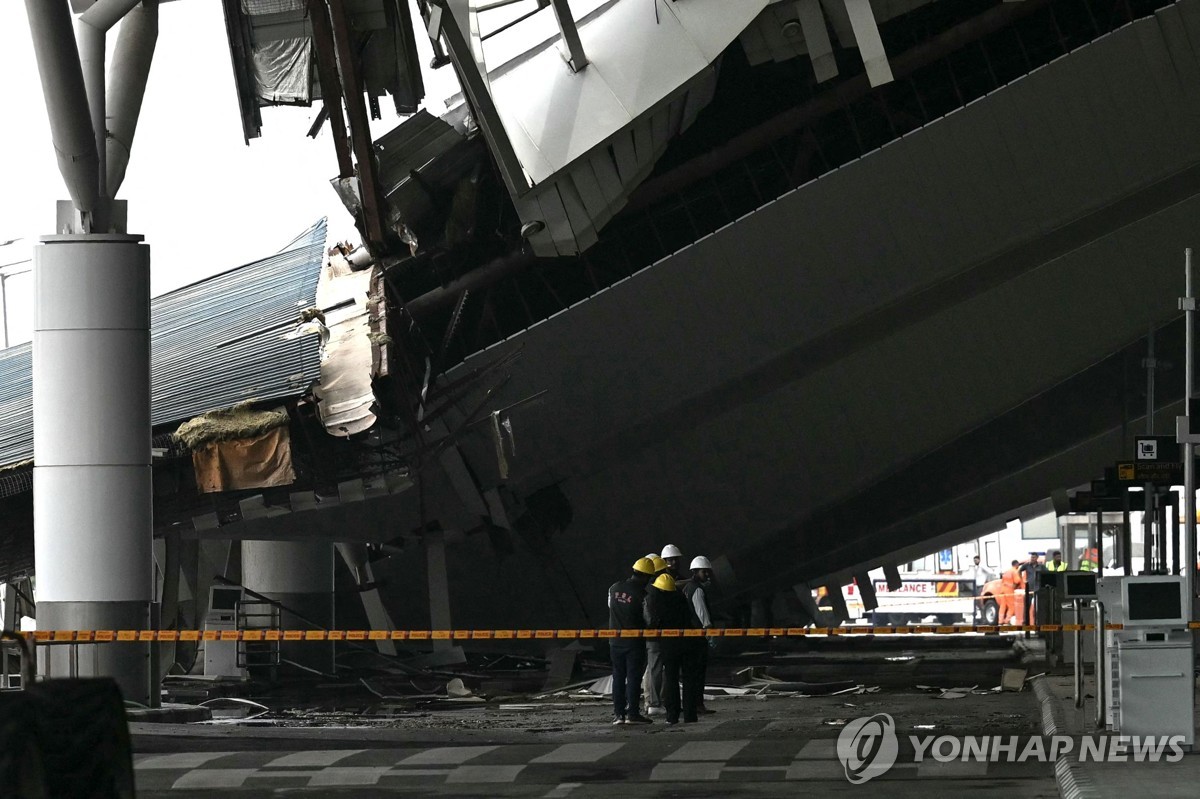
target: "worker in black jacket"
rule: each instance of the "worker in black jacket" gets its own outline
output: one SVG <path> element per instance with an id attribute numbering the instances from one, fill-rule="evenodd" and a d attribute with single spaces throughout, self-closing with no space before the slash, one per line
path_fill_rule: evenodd
<path id="1" fill-rule="evenodd" d="M 632 576 L 611 586 L 608 592 L 609 628 L 618 631 L 618 636 L 610 640 L 610 654 L 613 672 L 612 692 L 614 705 L 613 724 L 650 723 L 640 712 L 641 679 L 646 666 L 646 650 L 644 638 L 620 638 L 621 630 L 642 630 L 645 625 L 645 596 L 647 584 L 654 573 L 654 564 L 646 558 L 640 558 L 633 566 Z"/>
<path id="2" fill-rule="evenodd" d="M 674 578 L 668 573 L 663 573 L 656 578 L 652 586 L 658 590 L 647 593 L 645 608 L 646 628 L 651 629 L 683 630 L 692 627 L 691 616 L 685 599 L 677 589 Z M 672 636 L 659 638 L 660 657 L 663 665 L 663 677 L 661 695 L 666 711 L 666 724 L 671 725 L 679 723 L 681 710 L 680 691 L 680 671 L 684 652 L 685 638 Z M 684 692 L 689 702 L 682 708 L 684 721 L 693 722 L 697 720 L 694 686 L 687 686 L 691 690 Z"/>

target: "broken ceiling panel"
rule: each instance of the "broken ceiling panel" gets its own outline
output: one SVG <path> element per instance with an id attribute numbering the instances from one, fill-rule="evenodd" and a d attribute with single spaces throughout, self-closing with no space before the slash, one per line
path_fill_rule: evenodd
<path id="1" fill-rule="evenodd" d="M 369 293 L 376 267 L 352 271 L 350 260 L 335 249 L 335 253 L 324 267 L 317 289 L 317 304 L 324 314 L 329 337 L 321 364 L 321 379 L 312 391 L 318 399 L 318 412 L 327 432 L 332 435 L 345 437 L 365 431 L 374 424 L 376 417 L 372 410 L 375 400 L 372 387 L 373 357 L 370 322 Z"/>
<path id="2" fill-rule="evenodd" d="M 309 17 L 314 9 L 328 13 L 328 0 L 223 0 L 227 33 L 246 141 L 261 135 L 260 105 L 308 105 L 321 96 L 314 53 L 314 28 Z M 425 94 L 408 0 L 343 0 L 349 20 L 351 45 L 358 58 L 357 71 L 361 78 L 359 89 L 373 98 L 391 94 L 397 114 L 413 114 Z"/>

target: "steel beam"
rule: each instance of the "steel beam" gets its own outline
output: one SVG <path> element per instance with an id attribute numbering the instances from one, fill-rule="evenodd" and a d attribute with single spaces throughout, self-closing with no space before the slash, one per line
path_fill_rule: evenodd
<path id="1" fill-rule="evenodd" d="M 349 142 L 342 106 L 342 99 L 333 34 L 327 9 L 323 0 L 308 0 L 309 17 L 312 23 L 314 47 L 323 103 L 328 117 L 339 169 L 339 177 L 346 178 L 354 175 Z"/>
<path id="2" fill-rule="evenodd" d="M 553 8 L 567 51 L 564 56 L 573 73 L 584 69 L 588 63 L 582 44 L 574 17 L 567 0 L 551 0 Z"/>
<path id="3" fill-rule="evenodd" d="M 356 161 L 361 190 L 361 198 L 367 238 L 377 247 L 385 241 L 385 235 L 383 225 L 381 196 L 376 171 L 368 118 L 358 66 L 357 57 L 351 42 L 351 30 L 344 0 L 327 0 L 332 32 L 338 60 L 340 80 L 349 118 L 350 134 Z"/>

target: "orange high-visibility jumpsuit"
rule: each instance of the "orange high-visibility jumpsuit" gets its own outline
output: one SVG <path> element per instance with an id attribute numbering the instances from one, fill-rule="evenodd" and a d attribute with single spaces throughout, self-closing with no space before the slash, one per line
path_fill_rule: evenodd
<path id="1" fill-rule="evenodd" d="M 1012 623 L 1013 615 L 1023 615 L 1023 601 L 1019 601 L 1015 591 L 1024 587 L 1024 580 L 1017 568 L 1013 567 L 1005 571 L 1001 580 L 1001 589 L 997 596 L 999 607 L 998 623 L 1003 625 Z"/>

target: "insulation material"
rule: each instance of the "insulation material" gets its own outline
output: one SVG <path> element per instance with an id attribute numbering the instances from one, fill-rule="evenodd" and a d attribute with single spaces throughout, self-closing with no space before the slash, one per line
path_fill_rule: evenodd
<path id="1" fill-rule="evenodd" d="M 191 451 L 197 487 L 201 493 L 208 493 L 289 485 L 295 482 L 296 476 L 293 468 L 288 429 L 286 425 L 271 429 L 258 435 L 245 438 L 209 442 Z"/>
<path id="2" fill-rule="evenodd" d="M 256 44 L 254 48 L 253 61 L 257 95 L 261 104 L 295 104 L 308 105 L 312 98 L 312 41 L 307 38 L 290 38 Z"/>
<path id="3" fill-rule="evenodd" d="M 321 364 L 321 382 L 312 390 L 318 399 L 318 412 L 327 432 L 332 435 L 345 437 L 367 430 L 374 424 L 376 418 L 371 408 L 375 400 L 372 385 L 374 362 L 371 336 L 369 295 L 375 271 L 375 267 L 353 272 L 351 262 L 360 250 L 355 250 L 348 258 L 335 255 L 323 268 L 316 295 L 317 305 L 324 310 L 329 337 Z"/>

